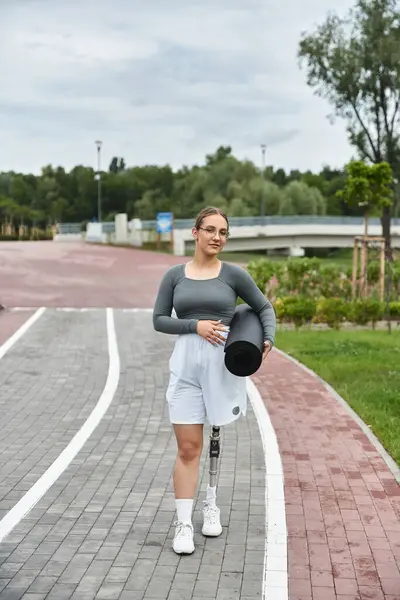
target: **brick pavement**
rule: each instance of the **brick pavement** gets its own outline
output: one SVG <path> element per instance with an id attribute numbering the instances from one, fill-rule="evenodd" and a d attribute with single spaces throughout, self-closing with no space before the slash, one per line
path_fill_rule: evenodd
<path id="1" fill-rule="evenodd" d="M 217 539 L 204 539 L 201 534 L 200 510 L 208 480 L 208 457 L 203 453 L 200 492 L 195 504 L 196 552 L 189 557 L 177 557 L 172 550 L 174 507 L 172 477 L 175 443 L 166 415 L 164 392 L 167 377 L 168 357 L 174 338 L 152 332 L 150 314 L 124 313 L 116 310 L 115 319 L 121 362 L 121 375 L 116 396 L 98 427 L 83 448 L 53 486 L 0 545 L 0 599 L 60 600 L 67 599 L 139 600 L 153 598 L 173 600 L 206 599 L 231 600 L 260 598 L 265 541 L 264 522 L 264 457 L 256 420 L 251 411 L 248 417 L 223 431 L 218 502 L 222 512 L 223 535 Z M 90 324 L 97 320 L 100 313 L 50 313 L 25 343 L 29 347 L 52 322 L 54 330 L 62 330 L 66 314 L 75 336 L 84 319 Z M 82 357 L 79 341 L 72 334 L 64 338 L 61 354 Z M 93 389 L 93 384 L 85 372 L 80 401 L 84 406 Z M 18 371 L 24 348 L 10 350 L 8 369 L 15 358 Z M 91 375 L 104 374 L 104 363 L 91 362 Z M 208 432 L 206 428 L 204 439 L 207 446 Z"/>
<path id="2" fill-rule="evenodd" d="M 122 308 L 131 307 L 152 307 L 160 278 L 168 267 L 189 259 L 165 254 L 137 249 L 66 242 L 0 242 L 0 280 L 8 283 L 0 288 L 0 303 L 6 307 L 101 307 L 110 306 Z"/>
<path id="3" fill-rule="evenodd" d="M 280 354 L 272 353 L 267 367 L 253 379 L 263 397 L 278 439 L 285 475 L 285 498 L 288 535 L 289 600 L 400 600 L 400 486 L 379 453 L 349 413 L 326 389 L 318 380 Z"/>
<path id="4" fill-rule="evenodd" d="M 5 308 L 4 310 L 0 310 L 0 345 L 4 344 L 25 322 L 36 311 L 32 310 L 24 310 L 20 312 L 11 312 Z"/>
<path id="5" fill-rule="evenodd" d="M 97 313 L 61 313 L 47 311 L 26 333 L 0 362 L 0 519 L 13 506 L 53 462 L 86 419 L 104 388 L 108 364 L 108 359 L 104 316 Z M 14 313 L 21 317 L 23 313 Z"/>

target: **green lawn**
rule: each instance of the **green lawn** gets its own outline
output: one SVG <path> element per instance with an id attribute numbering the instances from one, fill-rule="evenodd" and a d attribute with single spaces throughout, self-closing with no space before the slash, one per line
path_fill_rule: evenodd
<path id="1" fill-rule="evenodd" d="M 318 374 L 340 394 L 371 429 L 394 460 L 400 465 L 400 331 L 395 331 L 390 335 L 385 331 L 286 331 L 278 330 L 276 337 L 277 347 L 298 360 Z"/>
<path id="2" fill-rule="evenodd" d="M 287 260 L 287 257 L 283 255 L 268 255 L 264 252 L 233 252 L 223 251 L 220 257 L 227 261 L 245 264 L 252 260 L 258 260 L 264 258 L 274 261 L 282 261 Z M 335 264 L 339 265 L 344 269 L 352 266 L 352 249 L 340 249 L 328 256 L 321 259 L 325 264 Z"/>

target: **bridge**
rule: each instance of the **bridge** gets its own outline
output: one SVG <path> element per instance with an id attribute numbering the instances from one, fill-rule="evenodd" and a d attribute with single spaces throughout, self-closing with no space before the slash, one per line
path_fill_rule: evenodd
<path id="1" fill-rule="evenodd" d="M 230 219 L 230 237 L 226 246 L 226 252 L 265 250 L 300 256 L 304 254 L 305 248 L 353 248 L 354 237 L 364 233 L 364 219 L 357 217 L 329 216 L 308 216 L 297 216 L 235 217 Z M 81 234 L 79 224 L 60 224 L 56 240 L 80 237 L 89 242 L 96 242 L 131 245 L 139 247 L 148 242 L 155 242 L 157 238 L 156 229 L 156 221 L 142 221 L 136 218 L 128 222 L 126 214 L 116 215 L 114 222 L 89 223 L 86 232 Z M 191 231 L 193 225 L 193 219 L 177 219 L 174 223 L 173 242 L 173 253 L 177 256 L 183 256 L 194 249 L 194 244 Z M 400 248 L 400 219 L 393 219 L 391 228 L 393 248 Z M 378 236 L 382 235 L 382 228 L 379 218 L 370 219 L 368 231 L 369 235 Z M 170 234 L 163 234 L 160 239 L 167 242 L 170 238 Z"/>

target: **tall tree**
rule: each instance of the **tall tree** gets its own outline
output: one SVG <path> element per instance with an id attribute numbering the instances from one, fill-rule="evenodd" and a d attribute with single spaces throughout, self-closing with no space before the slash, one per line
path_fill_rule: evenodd
<path id="1" fill-rule="evenodd" d="M 358 0 L 346 19 L 330 13 L 324 22 L 311 34 L 302 33 L 298 54 L 301 63 L 306 63 L 308 85 L 315 89 L 317 95 L 325 98 L 333 105 L 336 115 L 346 119 L 349 141 L 356 149 L 361 159 L 374 163 L 388 162 L 398 179 L 400 175 L 400 147 L 399 124 L 400 94 L 400 13 L 397 0 Z M 391 207 L 385 204 L 381 212 L 382 233 L 385 238 L 386 256 L 392 259 L 390 226 L 391 218 Z"/>

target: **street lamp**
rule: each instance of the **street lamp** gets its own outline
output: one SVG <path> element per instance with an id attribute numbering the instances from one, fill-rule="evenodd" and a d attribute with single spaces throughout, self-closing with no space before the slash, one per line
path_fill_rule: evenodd
<path id="1" fill-rule="evenodd" d="M 261 144 L 262 155 L 262 159 L 261 180 L 261 206 L 260 210 L 261 216 L 264 216 L 265 210 L 264 186 L 264 182 L 265 162 L 265 158 L 266 144 Z"/>
<path id="2" fill-rule="evenodd" d="M 96 176 L 98 184 L 98 222 L 101 223 L 101 172 L 100 174 L 101 168 L 101 153 L 102 141 L 98 140 L 95 143 L 97 147 L 98 165 L 97 170 L 97 174 Z"/>

